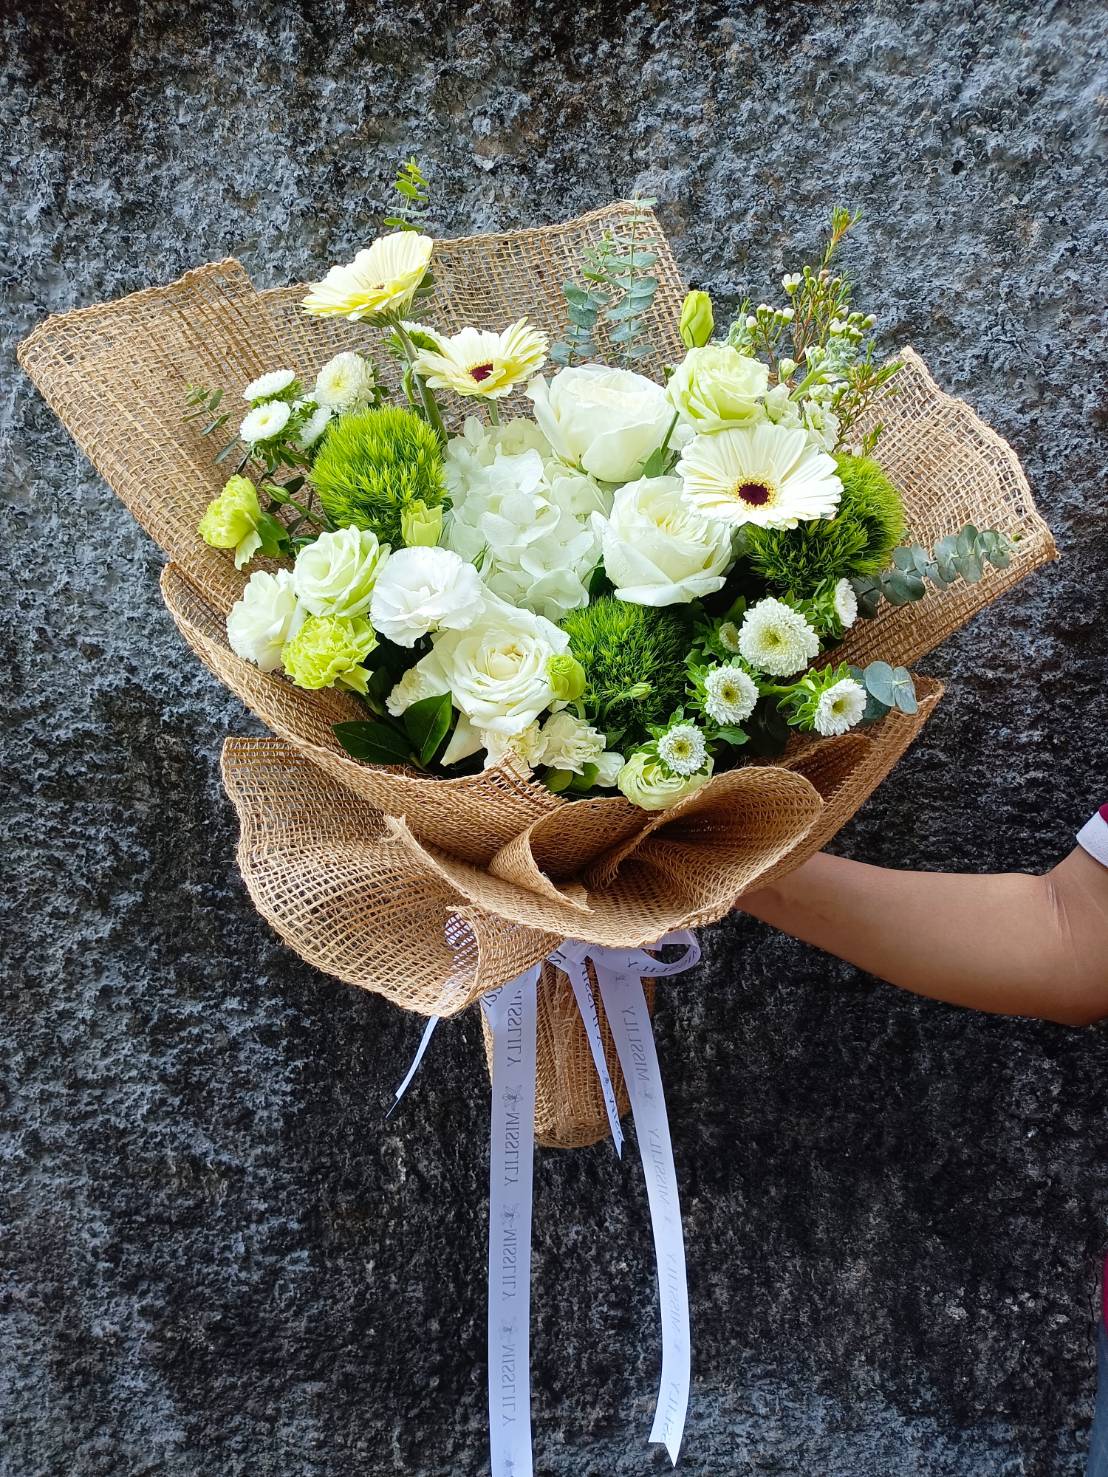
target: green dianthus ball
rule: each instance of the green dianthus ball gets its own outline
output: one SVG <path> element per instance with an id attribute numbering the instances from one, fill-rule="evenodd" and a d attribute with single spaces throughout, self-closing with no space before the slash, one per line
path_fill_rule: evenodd
<path id="1" fill-rule="evenodd" d="M 402 545 L 404 514 L 419 502 L 422 516 L 442 502 L 445 495 L 440 447 L 434 431 L 418 415 L 404 408 L 386 407 L 344 416 L 332 424 L 312 467 L 311 480 L 328 515 L 338 527 L 352 526 L 373 531 L 381 542 L 396 548 Z"/>
<path id="2" fill-rule="evenodd" d="M 836 457 L 837 472 L 844 488 L 839 508 L 833 520 L 813 520 L 790 530 L 746 529 L 748 557 L 755 570 L 775 589 L 805 596 L 822 583 L 857 574 L 877 574 L 888 566 L 892 552 L 901 543 L 906 530 L 901 496 L 875 460 L 843 453 Z"/>
<path id="3" fill-rule="evenodd" d="M 568 613 L 561 625 L 570 637 L 570 651 L 584 669 L 588 681 L 584 699 L 591 715 L 604 730 L 619 734 L 618 742 L 626 746 L 646 741 L 650 726 L 663 725 L 685 697 L 685 659 L 691 639 L 686 616 L 674 609 L 641 606 L 607 595 L 586 607 Z"/>

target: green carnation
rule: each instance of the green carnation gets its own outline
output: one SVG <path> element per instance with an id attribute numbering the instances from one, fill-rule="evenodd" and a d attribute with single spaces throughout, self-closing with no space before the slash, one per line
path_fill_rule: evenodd
<path id="1" fill-rule="evenodd" d="M 216 548 L 235 549 L 235 568 L 242 568 L 261 545 L 263 539 L 257 529 L 263 517 L 254 484 L 245 476 L 233 476 L 226 483 L 219 497 L 210 504 L 198 526 L 198 532 L 206 543 Z"/>
<path id="2" fill-rule="evenodd" d="M 412 531 L 413 519 L 423 522 L 442 503 L 445 493 L 439 442 L 433 430 L 419 416 L 404 408 L 388 407 L 345 416 L 333 421 L 312 467 L 311 478 L 323 506 L 335 526 L 372 530 L 381 542 L 396 548 L 404 542 L 404 524 Z"/>
<path id="3" fill-rule="evenodd" d="M 635 744 L 647 740 L 651 727 L 664 725 L 685 696 L 685 660 L 691 640 L 687 616 L 675 608 L 655 608 L 625 602 L 609 595 L 586 607 L 568 613 L 561 625 L 570 637 L 570 652 L 584 669 L 587 683 L 584 699 L 588 713 L 608 732 L 609 740 Z"/>
<path id="4" fill-rule="evenodd" d="M 367 689 L 367 674 L 361 663 L 378 643 L 372 626 L 367 619 L 327 616 L 314 616 L 307 618 L 282 651 L 282 662 L 286 673 L 297 686 L 313 690 L 339 685 L 348 687 L 364 695 Z"/>
<path id="5" fill-rule="evenodd" d="M 754 568 L 774 590 L 804 597 L 821 585 L 857 574 L 875 574 L 886 568 L 906 529 L 901 496 L 875 460 L 843 453 L 836 457 L 837 471 L 843 487 L 839 509 L 832 520 L 813 520 L 788 531 L 746 527 L 747 552 Z"/>

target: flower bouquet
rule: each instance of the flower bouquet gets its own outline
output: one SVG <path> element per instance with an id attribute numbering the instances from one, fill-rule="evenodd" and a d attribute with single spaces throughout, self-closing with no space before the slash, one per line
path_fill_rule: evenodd
<path id="1" fill-rule="evenodd" d="M 257 292 L 234 260 L 200 268 L 170 286 L 48 320 L 21 346 L 21 362 L 104 476 L 171 558 L 161 581 L 166 603 L 190 646 L 276 735 L 225 743 L 223 777 L 241 818 L 240 868 L 259 910 L 306 961 L 435 1021 L 482 1000 L 494 1090 L 489 1352 L 495 1471 L 528 1470 L 524 1270 L 530 1211 L 530 1140 L 571 1147 L 614 1135 L 631 1100 L 642 1142 L 660 1147 L 647 1171 L 659 1256 L 663 1306 L 663 1387 L 655 1433 L 676 1454 L 687 1396 L 687 1319 L 676 1195 L 648 1022 L 653 978 L 689 964 L 692 930 L 823 846 L 857 809 L 916 735 L 942 691 L 908 666 L 1054 550 L 1013 452 L 964 405 L 942 394 L 911 350 L 880 364 L 838 256 L 854 217 L 836 209 L 822 255 L 784 277 L 778 304 L 744 304 L 721 326 L 707 293 L 686 293 L 648 202 L 622 202 L 562 226 L 435 243 L 425 231 L 426 184 L 414 163 L 398 179 L 403 205 L 385 235 L 310 286 Z M 676 963 L 648 950 L 667 938 L 686 947 Z"/>

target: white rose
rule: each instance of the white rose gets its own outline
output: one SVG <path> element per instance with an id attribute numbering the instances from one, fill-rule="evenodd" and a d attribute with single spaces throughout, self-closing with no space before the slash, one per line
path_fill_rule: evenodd
<path id="1" fill-rule="evenodd" d="M 681 480 L 673 476 L 645 479 L 629 483 L 617 491 L 609 519 L 594 517 L 594 524 L 600 534 L 606 574 L 616 588 L 617 598 L 632 603 L 656 607 L 687 603 L 720 590 L 733 560 L 732 531 L 717 520 L 707 520 L 690 508 L 683 497 Z"/>
<path id="2" fill-rule="evenodd" d="M 299 628 L 307 614 L 298 601 L 290 571 L 282 569 L 275 574 L 259 571 L 251 576 L 240 599 L 232 606 L 227 618 L 228 643 L 236 654 L 260 667 L 262 671 L 271 672 L 281 667 L 281 650 Z"/>
<path id="3" fill-rule="evenodd" d="M 687 424 L 702 433 L 748 424 L 763 418 L 761 399 L 768 387 L 768 368 L 762 362 L 727 345 L 712 344 L 690 349 L 667 383 L 666 394 L 672 406 Z"/>
<path id="4" fill-rule="evenodd" d="M 478 728 L 506 735 L 520 734 L 555 700 L 547 665 L 551 657 L 568 649 L 569 637 L 545 618 L 511 607 L 491 596 L 483 616 L 466 631 L 446 631 L 435 637 L 432 649 L 416 666 L 441 685 L 439 691 L 450 691 L 455 707 Z"/>
<path id="5" fill-rule="evenodd" d="M 662 444 L 674 414 L 663 389 L 652 381 L 631 371 L 590 364 L 562 369 L 548 382 L 540 378 L 531 382 L 526 393 L 535 405 L 535 420 L 561 458 L 606 482 L 624 482 L 638 476 L 647 457 Z"/>
<path id="6" fill-rule="evenodd" d="M 597 763 L 605 747 L 605 735 L 565 709 L 551 715 L 543 725 L 541 732 L 544 743 L 541 762 L 554 768 L 581 774 L 586 764 Z"/>
<path id="7" fill-rule="evenodd" d="M 372 531 L 349 527 L 330 532 L 323 532 L 310 544 L 301 549 L 296 558 L 292 579 L 297 596 L 312 615 L 353 618 L 364 615 L 369 607 L 374 585 L 388 551 L 388 546 L 381 547 Z"/>
<path id="8" fill-rule="evenodd" d="M 482 614 L 486 601 L 486 592 L 476 569 L 451 550 L 426 546 L 414 546 L 396 551 L 387 561 L 374 589 L 370 610 L 370 619 L 376 631 L 397 644 L 411 648 L 420 637 L 433 631 L 466 629 Z"/>
<path id="9" fill-rule="evenodd" d="M 706 784 L 711 776 L 713 762 L 709 757 L 705 770 L 686 776 L 674 774 L 662 761 L 641 751 L 634 752 L 618 773 L 617 786 L 630 803 L 645 810 L 656 811 L 668 809 Z"/>
<path id="10" fill-rule="evenodd" d="M 342 412 L 348 412 L 365 408 L 371 401 L 374 383 L 372 365 L 358 353 L 348 350 L 335 356 L 318 371 L 313 398 L 319 406 Z"/>

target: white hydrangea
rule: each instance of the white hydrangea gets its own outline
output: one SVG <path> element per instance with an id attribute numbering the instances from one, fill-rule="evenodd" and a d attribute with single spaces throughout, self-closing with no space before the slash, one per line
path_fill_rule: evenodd
<path id="1" fill-rule="evenodd" d="M 540 429 L 531 421 L 518 420 L 490 428 L 470 417 L 461 436 L 451 439 L 445 454 L 444 475 L 453 504 L 441 542 L 468 561 L 479 565 L 486 587 L 505 601 L 557 621 L 569 611 L 588 603 L 587 583 L 599 560 L 599 536 L 590 523 L 591 514 L 607 512 L 612 499 L 589 476 L 568 467 L 554 457 Z"/>
<path id="2" fill-rule="evenodd" d="M 730 725 L 743 723 L 753 711 L 759 696 L 759 689 L 747 672 L 737 665 L 725 665 L 711 670 L 704 679 L 705 695 L 704 712 L 716 723 Z"/>
<path id="3" fill-rule="evenodd" d="M 692 724 L 676 724 L 668 730 L 658 742 L 658 755 L 671 771 L 680 776 L 690 776 L 703 770 L 708 758 L 706 745 L 702 732 Z"/>
<path id="4" fill-rule="evenodd" d="M 791 607 L 772 597 L 766 597 L 749 609 L 744 616 L 739 636 L 739 653 L 754 669 L 778 676 L 792 676 L 818 656 L 820 646 L 818 635 L 805 618 Z"/>
<path id="5" fill-rule="evenodd" d="M 852 678 L 844 678 L 827 689 L 818 700 L 813 719 L 813 724 L 817 732 L 824 737 L 837 736 L 850 730 L 862 719 L 866 706 L 866 695 L 862 685 Z"/>

